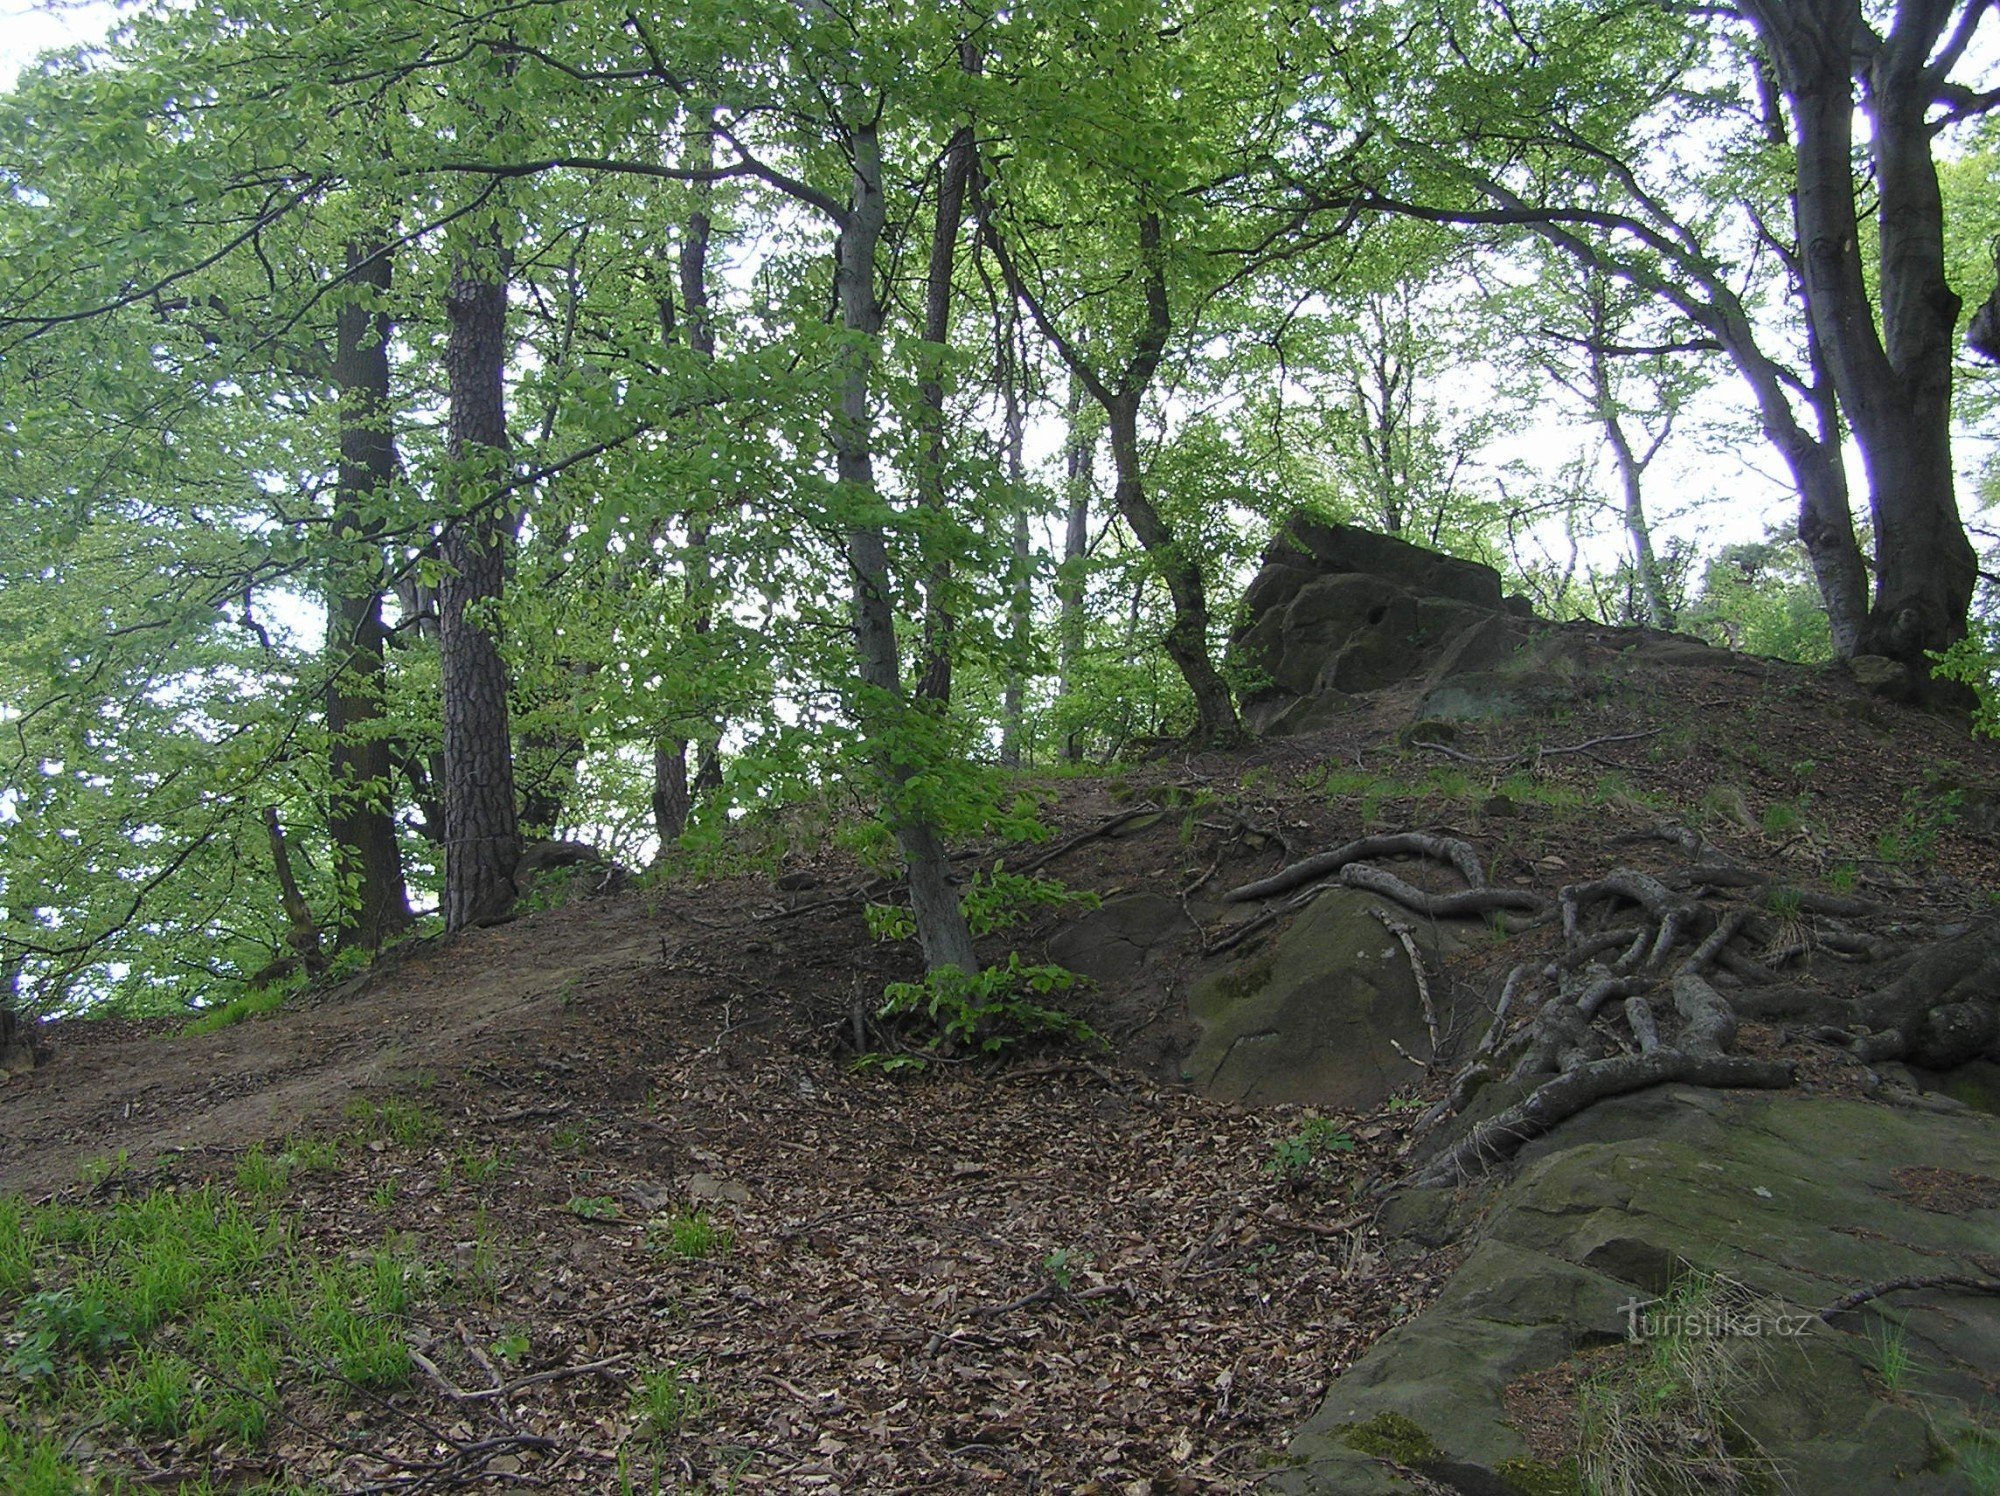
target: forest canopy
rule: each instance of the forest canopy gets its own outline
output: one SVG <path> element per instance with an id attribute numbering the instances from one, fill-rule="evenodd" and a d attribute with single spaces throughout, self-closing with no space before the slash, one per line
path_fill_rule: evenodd
<path id="1" fill-rule="evenodd" d="M 275 970 L 358 962 L 426 921 L 454 930 L 507 914 L 535 846 L 583 840 L 609 861 L 698 871 L 745 821 L 814 806 L 906 890 L 929 968 L 978 969 L 945 846 L 975 832 L 1033 833 L 1019 773 L 1237 737 L 1245 680 L 1225 649 L 1245 581 L 1274 527 L 1300 509 L 1490 563 L 1545 616 L 1651 626 L 1811 662 L 1883 656 L 1937 705 L 1987 688 L 1995 627 L 1981 592 L 1993 382 L 1972 346 L 1998 355 L 1994 7 L 1985 0 L 1734 4 L 1053 0 L 1005 6 L 689 0 L 637 10 L 577 0 L 447 8 L 385 0 L 230 0 L 132 10 L 105 42 L 42 58 L 0 100 L 0 970 L 6 1009 L 182 1011 Z"/>

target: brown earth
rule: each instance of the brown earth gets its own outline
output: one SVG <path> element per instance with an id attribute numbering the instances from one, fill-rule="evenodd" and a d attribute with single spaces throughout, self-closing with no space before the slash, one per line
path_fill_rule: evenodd
<path id="1" fill-rule="evenodd" d="M 54 1063 L 0 1088 L 0 1188 L 76 1202 L 232 1175 L 244 1150 L 309 1135 L 346 1136 L 356 1098 L 412 1101 L 442 1123 L 430 1140 L 346 1145 L 338 1172 L 301 1177 L 284 1200 L 310 1241 L 343 1251 L 393 1236 L 457 1271 L 455 1287 L 420 1312 L 417 1341 L 442 1374 L 382 1402 L 334 1407 L 301 1394 L 272 1450 L 213 1454 L 230 1476 L 273 1470 L 359 1492 L 429 1469 L 432 1487 L 619 1489 L 619 1451 L 680 1489 L 1246 1491 L 1334 1375 L 1432 1291 L 1452 1262 L 1379 1237 L 1372 1209 L 1419 1107 L 1448 1077 L 1412 1069 L 1410 1094 L 1374 1116 L 1339 1118 L 1358 1148 L 1303 1184 L 1272 1173 L 1273 1147 L 1301 1127 L 1297 1108 L 1248 1113 L 1181 1090 L 1189 987 L 1219 964 L 1202 952 L 1256 909 L 1207 903 L 1217 892 L 1369 829 L 1448 829 L 1476 844 L 1495 883 L 1554 889 L 1620 866 L 1667 868 L 1682 854 L 1655 833 L 1689 824 L 1732 860 L 1806 887 L 1856 887 L 1893 907 L 1884 930 L 1929 928 L 1985 909 L 2000 866 L 1981 796 L 2000 780 L 2000 759 L 1949 723 L 1876 703 L 1834 676 L 1734 661 L 1616 668 L 1621 636 L 1605 634 L 1606 674 L 1541 721 L 1459 725 L 1446 744 L 1403 746 L 1412 700 L 1381 692 L 1322 733 L 1040 786 L 1054 839 L 1036 848 L 971 848 L 962 865 L 1024 864 L 1060 846 L 1041 872 L 1102 894 L 1167 893 L 1193 920 L 1128 975 L 1074 1004 L 1112 1044 L 1102 1057 L 1048 1050 L 893 1079 L 851 1071 L 857 1013 L 878 1051 L 901 1041 L 867 1019 L 884 982 L 912 974 L 908 951 L 868 940 L 851 862 L 807 844 L 746 875 L 586 900 L 443 943 L 419 943 L 364 978 L 212 1035 L 180 1038 L 171 1021 L 56 1024 Z M 670 1365 L 701 1388 L 700 1411 L 675 1443 L 629 1447 L 636 1376 Z M 647 1221 L 693 1204 L 709 1208 L 734 1247 L 706 1262 L 655 1251 Z M 1807 1056 L 1804 1085 L 1865 1094 L 1873 1076 L 1775 1026 L 1752 1041 Z M 553 1373 L 495 1404 L 472 1349 L 514 1332 L 529 1339 L 523 1374 Z M 1483 993 L 1548 935 L 1496 937 L 1440 976 Z M 1805 950 L 1792 975 L 1842 989 L 1867 978 L 1836 951 Z M 1036 952 L 1077 914 L 1048 912 L 986 947 Z M 106 1456 L 172 1469 L 185 1451 Z"/>

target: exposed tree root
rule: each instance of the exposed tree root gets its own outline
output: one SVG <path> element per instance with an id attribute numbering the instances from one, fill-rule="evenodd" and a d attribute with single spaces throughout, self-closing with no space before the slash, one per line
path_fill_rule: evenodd
<path id="1" fill-rule="evenodd" d="M 1927 1290 L 1942 1287 L 1957 1288 L 1981 1294 L 2000 1294 L 2000 1280 L 1963 1274 L 1942 1274 L 1892 1279 L 1862 1288 L 1845 1295 L 1818 1311 L 1818 1317 L 1823 1321 L 1830 1321 L 1839 1315 L 1896 1292 Z"/>
<path id="2" fill-rule="evenodd" d="M 1225 892 L 1223 902 L 1246 902 L 1271 897 L 1333 874 L 1364 859 L 1394 856 L 1423 856 L 1450 865 L 1472 889 L 1483 889 L 1487 880 L 1476 850 L 1460 839 L 1420 833 L 1403 833 L 1358 839 L 1336 849 L 1299 860 L 1267 878 Z"/>

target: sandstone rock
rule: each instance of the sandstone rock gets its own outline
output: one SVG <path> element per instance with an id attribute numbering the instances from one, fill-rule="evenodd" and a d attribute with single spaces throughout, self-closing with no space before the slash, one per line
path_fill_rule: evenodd
<path id="1" fill-rule="evenodd" d="M 1049 943 L 1050 959 L 1103 985 L 1127 981 L 1144 966 L 1152 949 L 1175 936 L 1192 930 L 1179 901 L 1161 894 L 1141 893 L 1107 899 L 1100 908 L 1058 932 Z"/>
<path id="2" fill-rule="evenodd" d="M 1190 1009 L 1204 1031 L 1183 1069 L 1194 1083 L 1214 1097 L 1254 1104 L 1285 1102 L 1365 1110 L 1417 1075 L 1416 1066 L 1432 1059 L 1429 1029 L 1408 953 L 1376 916 L 1378 909 L 1407 924 L 1408 912 L 1366 893 L 1338 888 L 1322 894 L 1263 952 L 1204 982 L 1191 996 Z M 1441 935 L 1420 925 L 1416 940 L 1428 970 L 1436 973 L 1440 951 L 1454 940 L 1446 926 Z M 1441 1030 L 1451 1031 L 1454 1017 L 1446 992 L 1433 986 Z"/>
<path id="3" fill-rule="evenodd" d="M 1872 694 L 1897 699 L 1905 699 L 1913 693 L 1913 682 L 1909 669 L 1898 661 L 1882 656 L 1862 655 L 1851 658 L 1845 662 L 1846 671 L 1857 683 Z"/>
<path id="4" fill-rule="evenodd" d="M 1788 1471 L 1789 1490 L 1855 1492 L 1970 1493 L 1978 1488 L 1953 1453 L 1967 1448 L 2000 1352 L 2000 1299 L 1941 1291 L 1898 1295 L 1870 1311 L 1822 1324 L 1812 1313 L 1856 1285 L 1908 1275 L 1979 1269 L 2000 1229 L 2000 1209 L 1927 1210 L 1899 1193 L 1898 1170 L 1920 1166 L 2000 1179 L 2000 1123 L 1972 1113 L 1944 1117 L 1801 1094 L 1749 1095 L 1672 1087 L 1600 1104 L 1524 1150 L 1519 1174 L 1491 1204 L 1467 1259 L 1431 1308 L 1384 1339 L 1341 1378 L 1289 1450 L 1298 1465 L 1273 1484 L 1288 1492 L 1373 1496 L 1387 1466 L 1370 1471 L 1354 1460 L 1353 1430 L 1394 1414 L 1430 1444 L 1422 1473 L 1464 1493 L 1518 1492 L 1558 1478 L 1555 1470 L 1524 1464 L 1525 1442 L 1507 1423 L 1502 1394 L 1511 1381 L 1627 1334 L 1635 1304 L 1656 1294 L 1677 1269 L 1693 1265 L 1741 1283 L 1756 1308 L 1722 1333 L 1748 1338 L 1751 1324 L 1765 1331 L 1763 1385 L 1733 1411 L 1740 1427 Z M 1878 1311 L 1900 1326 L 1922 1382 L 1922 1399 L 1894 1394 L 1874 1374 L 1867 1328 Z M 1432 1231 L 1449 1212 L 1428 1197 L 1384 1214 Z"/>

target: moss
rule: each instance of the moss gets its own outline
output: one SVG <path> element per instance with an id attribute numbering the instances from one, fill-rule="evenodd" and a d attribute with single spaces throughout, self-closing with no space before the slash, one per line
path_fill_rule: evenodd
<path id="1" fill-rule="evenodd" d="M 1362 1453 L 1409 1467 L 1418 1468 L 1438 1463 L 1443 1457 L 1442 1452 L 1426 1432 L 1412 1419 L 1400 1413 L 1384 1412 L 1365 1422 L 1347 1427 L 1337 1435 L 1339 1442 Z"/>
<path id="2" fill-rule="evenodd" d="M 1497 1467 L 1496 1472 L 1505 1490 L 1512 1496 L 1583 1496 L 1584 1488 L 1576 1460 L 1569 1458 L 1555 1465 L 1533 1460 L 1522 1459 L 1502 1461 Z"/>
<path id="3" fill-rule="evenodd" d="M 1219 1014 L 1239 1002 L 1260 992 L 1270 983 L 1274 970 L 1274 958 L 1268 955 L 1246 967 L 1221 973 L 1205 984 L 1197 995 L 1196 1008 L 1201 1014 Z"/>

